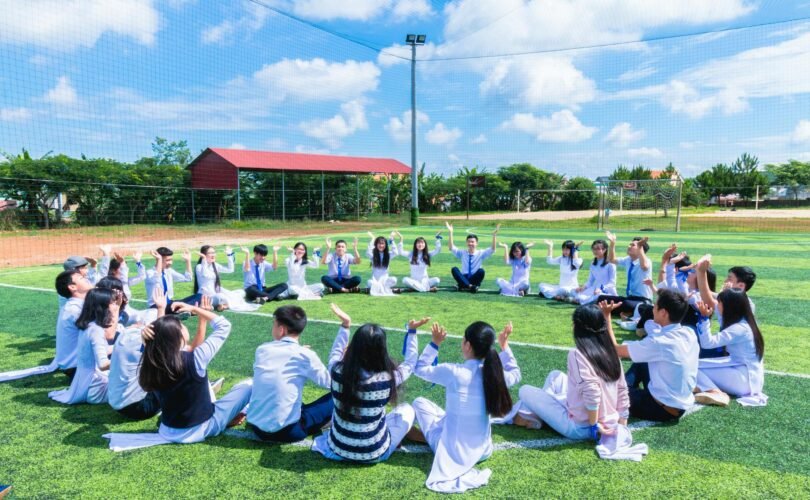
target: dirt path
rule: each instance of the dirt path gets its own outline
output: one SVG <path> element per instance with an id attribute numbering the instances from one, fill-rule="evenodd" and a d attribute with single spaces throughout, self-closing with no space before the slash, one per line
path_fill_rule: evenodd
<path id="1" fill-rule="evenodd" d="M 505 212 L 490 214 L 478 214 L 470 215 L 469 220 L 530 220 L 553 221 L 568 220 L 589 218 L 597 215 L 597 210 L 582 210 L 578 211 L 547 211 L 525 212 Z M 769 209 L 765 210 L 741 209 L 735 211 L 719 210 L 711 212 L 696 214 L 683 214 L 682 217 L 729 218 L 754 218 L 765 219 L 772 218 L 776 219 L 793 218 L 810 218 L 810 209 Z M 648 210 L 611 210 L 611 216 L 615 217 L 631 215 L 645 215 L 653 213 Z M 442 220 L 467 220 L 466 214 L 465 215 L 420 217 L 423 219 Z M 670 213 L 674 215 L 675 211 L 671 209 Z"/>

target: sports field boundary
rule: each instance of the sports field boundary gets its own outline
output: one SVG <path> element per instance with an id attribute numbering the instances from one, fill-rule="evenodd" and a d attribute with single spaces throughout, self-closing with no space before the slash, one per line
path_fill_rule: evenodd
<path id="1" fill-rule="evenodd" d="M 510 345 L 548 350 L 563 351 L 569 351 L 572 347 L 523 342 L 510 340 Z M 0 283 L 0 287 L 50 293 L 56 293 L 55 290 L 37 287 Z M 810 374 L 785 372 L 781 371 L 765 370 L 766 374 L 773 376 L 790 377 L 804 379 L 810 379 Z M 270 318 L 274 317 L 271 313 L 229 311 L 230 313 L 235 314 L 249 315 Z M 316 319 L 308 318 L 308 322 L 333 325 L 339 326 L 340 322 L 332 320 Z M 407 328 L 391 327 L 381 325 L 385 330 L 403 333 L 407 333 Z M 462 335 L 447 334 L 448 338 L 459 339 L 463 339 Z M 423 330 L 418 330 L 417 334 L 426 336 L 430 336 L 430 332 Z M 131 302 L 147 303 L 145 299 L 131 299 Z"/>

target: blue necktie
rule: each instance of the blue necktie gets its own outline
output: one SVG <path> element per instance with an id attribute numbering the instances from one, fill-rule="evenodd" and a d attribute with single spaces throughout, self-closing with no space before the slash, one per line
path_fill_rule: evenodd
<path id="1" fill-rule="evenodd" d="M 342 262 L 340 257 L 336 257 L 337 273 L 337 278 L 339 281 L 342 280 Z"/>
<path id="2" fill-rule="evenodd" d="M 164 295 L 168 297 L 168 285 L 167 280 L 165 275 L 165 271 L 162 271 L 161 276 L 163 288 Z"/>
<path id="3" fill-rule="evenodd" d="M 627 278 L 626 296 L 628 297 L 631 296 L 630 289 L 631 291 L 631 282 L 634 269 L 635 268 L 635 264 L 631 261 L 628 269 Z"/>
<path id="4" fill-rule="evenodd" d="M 254 263 L 255 264 L 255 268 L 254 269 L 257 288 L 260 291 L 264 290 L 263 289 L 262 280 L 261 282 L 260 274 L 259 265 Z"/>
<path id="5" fill-rule="evenodd" d="M 471 276 L 473 273 L 472 269 L 473 265 L 473 254 L 469 254 L 468 274 L 468 276 Z"/>

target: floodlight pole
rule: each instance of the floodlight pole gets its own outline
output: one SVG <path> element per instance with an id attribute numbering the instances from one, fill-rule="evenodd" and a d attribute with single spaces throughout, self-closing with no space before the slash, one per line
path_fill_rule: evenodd
<path id="1" fill-rule="evenodd" d="M 411 46 L 411 181 L 412 185 L 411 202 L 411 225 L 414 226 L 418 225 L 419 214 L 418 199 L 419 190 L 418 181 L 418 173 L 416 163 L 416 123 L 417 119 L 416 114 L 416 101 L 415 80 L 416 46 L 425 44 L 426 35 L 421 35 L 407 34 L 405 43 Z"/>

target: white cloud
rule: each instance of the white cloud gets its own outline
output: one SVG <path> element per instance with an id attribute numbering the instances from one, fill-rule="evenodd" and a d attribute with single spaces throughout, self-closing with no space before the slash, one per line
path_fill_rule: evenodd
<path id="1" fill-rule="evenodd" d="M 470 141 L 471 144 L 482 144 L 487 142 L 487 138 L 484 134 L 480 134 Z"/>
<path id="2" fill-rule="evenodd" d="M 684 149 L 690 150 L 700 145 L 700 141 L 683 141 L 679 143 L 679 148 Z"/>
<path id="3" fill-rule="evenodd" d="M 641 148 L 632 148 L 628 150 L 628 155 L 633 158 L 660 158 L 664 156 L 663 152 L 657 148 L 639 147 Z"/>
<path id="4" fill-rule="evenodd" d="M 0 121 L 13 122 L 20 122 L 29 120 L 32 116 L 32 112 L 28 109 L 23 107 L 17 108 L 0 108 Z"/>
<path id="5" fill-rule="evenodd" d="M 242 150 L 246 150 L 247 148 L 246 146 L 240 143 L 232 143 L 229 147 L 228 145 L 228 149 L 235 149 Z"/>
<path id="6" fill-rule="evenodd" d="M 63 105 L 68 106 L 77 103 L 78 99 L 76 92 L 67 76 L 62 76 L 57 79 L 57 85 L 47 92 L 43 98 L 44 101 L 59 105 Z"/>
<path id="7" fill-rule="evenodd" d="M 398 21 L 401 21 L 411 17 L 420 18 L 428 17 L 434 13 L 429 3 L 425 0 L 398 0 L 393 9 L 393 14 Z"/>
<path id="8" fill-rule="evenodd" d="M 398 44 L 394 44 L 380 51 L 378 58 L 378 64 L 384 67 L 388 67 L 399 64 L 410 64 L 412 53 L 410 45 Z M 436 51 L 437 47 L 433 42 L 429 42 L 424 45 L 417 47 L 417 52 L 416 56 L 418 60 L 425 59 L 430 59 L 436 56 Z"/>
<path id="9" fill-rule="evenodd" d="M 319 57 L 311 60 L 293 59 L 284 59 L 274 64 L 266 65 L 253 75 L 254 80 L 267 90 L 273 98 L 282 99 L 286 97 L 299 98 L 307 100 L 344 100 L 357 98 L 370 91 L 376 90 L 379 84 L 380 69 L 372 62 L 359 62 L 352 60 L 341 62 L 329 62 Z"/>
<path id="10" fill-rule="evenodd" d="M 535 117 L 533 113 L 517 113 L 509 120 L 501 124 L 501 129 L 518 131 L 535 136 L 538 141 L 545 142 L 579 142 L 589 139 L 596 132 L 598 128 L 583 125 L 571 110 L 565 109 L 554 113 L 549 117 Z"/>
<path id="11" fill-rule="evenodd" d="M 0 0 L 0 43 L 31 44 L 59 51 L 69 51 L 81 47 L 93 47 L 101 36 L 108 33 L 130 38 L 143 45 L 153 45 L 160 23 L 160 16 L 152 0 L 42 0 L 32 1 Z"/>
<path id="12" fill-rule="evenodd" d="M 434 127 L 425 134 L 425 139 L 429 144 L 438 145 L 451 145 L 460 138 L 463 134 L 459 128 L 455 127 L 449 129 L 441 122 L 437 122 Z"/>
<path id="13" fill-rule="evenodd" d="M 404 142 L 411 139 L 411 110 L 403 112 L 401 120 L 399 117 L 391 117 L 386 125 L 384 125 L 384 128 L 395 141 Z M 430 122 L 428 115 L 422 112 L 417 110 L 417 124 L 426 124 Z"/>
<path id="14" fill-rule="evenodd" d="M 243 1 L 241 4 L 243 8 L 243 15 L 235 19 L 226 19 L 217 25 L 206 28 L 202 31 L 201 36 L 202 41 L 207 44 L 218 43 L 228 41 L 235 35 L 247 32 L 255 32 L 263 28 L 270 14 L 270 10 L 260 5 L 251 2 Z"/>
<path id="15" fill-rule="evenodd" d="M 621 74 L 616 80 L 621 83 L 626 83 L 643 79 L 656 73 L 657 73 L 657 69 L 655 67 L 647 65 L 643 65 L 643 66 L 629 70 Z"/>
<path id="16" fill-rule="evenodd" d="M 800 120 L 794 130 L 791 137 L 793 143 L 810 143 L 810 120 Z"/>
<path id="17" fill-rule="evenodd" d="M 292 3 L 294 14 L 310 19 L 323 20 L 331 20 L 342 19 L 358 21 L 367 21 L 381 14 L 392 5 L 390 0 L 298 0 Z"/>
<path id="18" fill-rule="evenodd" d="M 286 148 L 286 141 L 281 138 L 275 137 L 265 141 L 265 145 L 269 148 L 273 150 L 282 150 Z"/>
<path id="19" fill-rule="evenodd" d="M 635 142 L 644 138 L 646 134 L 644 130 L 634 130 L 629 122 L 622 122 L 615 125 L 607 135 L 603 141 L 608 142 L 617 147 L 624 147 L 633 142 Z"/>
<path id="20" fill-rule="evenodd" d="M 314 120 L 302 122 L 299 126 L 305 135 L 319 140 L 332 149 L 340 147 L 342 140 L 358 131 L 367 129 L 368 125 L 365 114 L 364 106 L 361 100 L 353 100 L 341 105 L 340 112 L 331 118 L 323 120 Z"/>
<path id="21" fill-rule="evenodd" d="M 299 153 L 314 154 L 319 154 L 326 155 L 330 154 L 330 150 L 322 148 L 318 148 L 305 145 L 299 145 L 301 144 L 295 146 L 295 152 Z"/>

